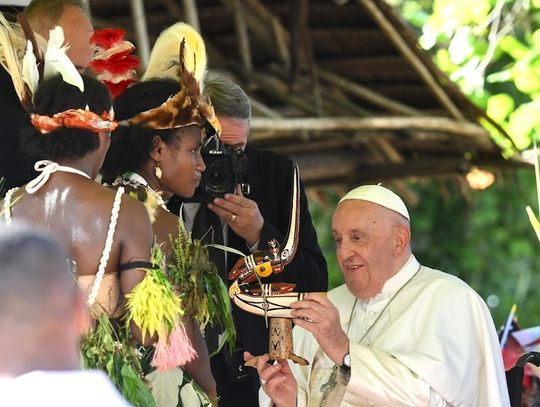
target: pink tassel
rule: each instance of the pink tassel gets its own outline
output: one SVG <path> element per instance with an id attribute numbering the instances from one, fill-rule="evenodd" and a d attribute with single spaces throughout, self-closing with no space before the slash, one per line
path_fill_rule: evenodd
<path id="1" fill-rule="evenodd" d="M 175 327 L 168 337 L 162 336 L 159 337 L 151 364 L 154 367 L 161 371 L 169 370 L 176 367 L 185 365 L 193 360 L 197 357 L 197 353 L 193 347 L 187 335 L 183 325 L 181 324 Z"/>

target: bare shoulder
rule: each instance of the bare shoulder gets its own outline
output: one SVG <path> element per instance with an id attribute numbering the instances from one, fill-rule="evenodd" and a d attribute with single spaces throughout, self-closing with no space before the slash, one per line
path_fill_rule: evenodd
<path id="1" fill-rule="evenodd" d="M 179 233 L 179 220 L 180 220 L 178 216 L 169 212 L 159 208 L 154 225 L 154 232 L 156 236 L 158 243 L 164 243 L 168 244 L 171 238 L 176 238 Z"/>

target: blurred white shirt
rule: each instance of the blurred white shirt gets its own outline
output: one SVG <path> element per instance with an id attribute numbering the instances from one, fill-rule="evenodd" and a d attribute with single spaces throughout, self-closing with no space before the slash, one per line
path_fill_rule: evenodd
<path id="1" fill-rule="evenodd" d="M 0 378 L 0 406 L 5 407 L 47 406 L 64 407 L 94 407 L 98 406 L 117 407 L 128 407 L 132 406 L 122 396 L 106 375 L 102 371 L 92 370 L 77 371 L 35 371 L 13 378 Z"/>

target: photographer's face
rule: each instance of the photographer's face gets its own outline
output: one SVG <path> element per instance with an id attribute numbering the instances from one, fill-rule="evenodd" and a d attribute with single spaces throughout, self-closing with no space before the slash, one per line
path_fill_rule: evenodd
<path id="1" fill-rule="evenodd" d="M 162 174 L 160 181 L 162 187 L 165 194 L 175 194 L 182 197 L 188 198 L 192 196 L 201 179 L 201 174 L 206 168 L 200 153 L 203 137 L 203 133 L 200 127 L 196 125 L 191 125 L 177 130 L 176 137 L 176 141 L 170 145 L 165 145 L 162 152 L 163 153 L 160 163 Z"/>
<path id="2" fill-rule="evenodd" d="M 241 150 L 245 150 L 247 142 L 249 131 L 249 120 L 236 118 L 217 116 L 222 128 L 222 132 L 220 137 L 223 142 L 231 147 L 236 151 Z"/>

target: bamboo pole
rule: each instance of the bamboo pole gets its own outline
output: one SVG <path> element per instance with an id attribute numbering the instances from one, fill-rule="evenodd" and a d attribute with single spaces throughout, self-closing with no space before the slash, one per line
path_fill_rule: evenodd
<path id="1" fill-rule="evenodd" d="M 185 18 L 186 22 L 193 27 L 196 31 L 200 33 L 200 24 L 198 15 L 197 6 L 195 0 L 182 0 L 184 12 L 186 17 Z"/>
<path id="2" fill-rule="evenodd" d="M 137 49 L 139 57 L 141 62 L 141 67 L 143 71 L 146 67 L 148 63 L 150 49 L 148 32 L 144 10 L 144 4 L 142 0 L 130 0 L 132 20 L 135 27 L 136 36 L 137 40 Z"/>

